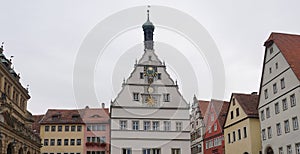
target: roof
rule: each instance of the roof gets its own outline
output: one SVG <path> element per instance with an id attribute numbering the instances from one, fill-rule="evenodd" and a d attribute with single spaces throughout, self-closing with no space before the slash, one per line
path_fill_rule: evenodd
<path id="1" fill-rule="evenodd" d="M 245 94 L 233 93 L 233 95 L 240 105 L 244 111 L 247 115 L 249 118 L 249 116 L 252 117 L 258 117 L 258 111 L 257 107 L 259 102 L 258 99 L 259 101 L 259 96 L 256 94 Z"/>
<path id="2" fill-rule="evenodd" d="M 37 133 L 39 134 L 40 132 L 40 123 L 39 123 L 44 116 L 45 115 L 33 115 L 32 117 L 34 121 L 32 125 L 32 130 Z"/>
<path id="3" fill-rule="evenodd" d="M 300 35 L 290 34 L 279 33 L 275 33 L 273 32 L 265 43 L 264 45 L 267 47 L 275 43 L 280 50 L 283 55 L 289 64 L 295 74 L 300 81 Z"/>
<path id="4" fill-rule="evenodd" d="M 44 117 L 40 122 L 40 124 L 59 124 L 57 123 L 64 124 L 82 124 L 83 122 L 83 121 L 77 109 L 70 110 L 58 109 L 48 109 L 48 110 Z"/>
<path id="5" fill-rule="evenodd" d="M 40 124 L 75 124 L 94 123 L 100 123 L 105 122 L 105 123 L 109 122 L 109 112 L 108 108 L 87 108 L 83 109 L 73 109 L 69 110 L 61 109 L 49 109 L 44 117 L 40 122 Z"/>
<path id="6" fill-rule="evenodd" d="M 80 109 L 79 111 L 81 115 L 82 119 L 84 123 L 108 123 L 110 118 L 109 116 L 109 112 L 108 108 L 86 108 L 84 109 Z"/>
<path id="7" fill-rule="evenodd" d="M 206 116 L 206 112 L 208 109 L 209 101 L 206 101 L 200 100 L 199 99 L 198 104 L 202 118 L 205 114 Z"/>
<path id="8" fill-rule="evenodd" d="M 215 99 L 211 100 L 209 104 L 208 109 L 210 108 L 214 108 L 213 109 L 218 118 L 217 119 L 221 127 L 224 123 L 226 118 L 229 105 L 229 102 L 218 100 L 213 100 Z M 205 115 L 206 117 L 204 118 L 208 118 L 209 113 L 206 113 Z M 207 121 L 206 119 L 205 121 Z"/>

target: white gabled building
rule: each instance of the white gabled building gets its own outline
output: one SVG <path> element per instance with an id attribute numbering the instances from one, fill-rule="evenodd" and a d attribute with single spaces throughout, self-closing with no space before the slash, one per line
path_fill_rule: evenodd
<path id="1" fill-rule="evenodd" d="M 153 38 L 154 26 L 149 19 L 149 11 L 148 14 L 148 19 L 143 25 L 145 50 L 142 57 L 135 66 L 133 71 L 128 79 L 123 83 L 121 91 L 111 105 L 111 153 L 114 154 L 190 154 L 190 132 L 189 105 L 178 91 L 178 86 L 170 77 L 166 70 L 166 66 L 158 58 L 153 49 Z"/>
<path id="2" fill-rule="evenodd" d="M 300 64 L 300 36 L 296 35 L 277 33 L 272 33 L 268 40 L 264 44 L 266 48 L 265 53 L 261 83 L 260 88 L 259 108 L 259 113 L 261 125 L 261 131 L 262 147 L 263 154 L 300 154 L 300 131 L 298 122 L 300 118 Z"/>

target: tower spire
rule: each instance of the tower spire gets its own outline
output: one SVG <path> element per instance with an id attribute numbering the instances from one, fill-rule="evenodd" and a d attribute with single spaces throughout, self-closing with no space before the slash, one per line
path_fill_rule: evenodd
<path id="1" fill-rule="evenodd" d="M 0 49 L 0 53 L 3 53 L 4 49 L 3 48 L 4 42 L 2 42 L 1 45 Z"/>
<path id="2" fill-rule="evenodd" d="M 144 32 L 144 39 L 145 51 L 146 49 L 153 50 L 153 36 L 154 28 L 155 28 L 151 21 L 150 20 L 150 7 L 148 4 L 147 15 L 147 20 L 143 25 L 142 27 Z"/>

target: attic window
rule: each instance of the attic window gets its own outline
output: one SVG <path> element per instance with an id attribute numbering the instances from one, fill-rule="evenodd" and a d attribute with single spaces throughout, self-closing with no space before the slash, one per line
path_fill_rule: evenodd
<path id="1" fill-rule="evenodd" d="M 91 118 L 100 118 L 101 116 L 96 114 L 94 115 L 92 115 Z"/>
<path id="2" fill-rule="evenodd" d="M 54 121 L 59 119 L 61 116 L 60 114 L 56 114 L 52 115 L 52 120 L 54 120 Z"/>
<path id="3" fill-rule="evenodd" d="M 272 46 L 269 50 L 271 55 L 273 52 L 273 47 Z"/>
<path id="4" fill-rule="evenodd" d="M 72 119 L 75 120 L 79 119 L 80 115 L 72 115 Z"/>
<path id="5" fill-rule="evenodd" d="M 233 105 L 234 107 L 235 105 L 235 99 L 234 97 L 232 101 Z"/>

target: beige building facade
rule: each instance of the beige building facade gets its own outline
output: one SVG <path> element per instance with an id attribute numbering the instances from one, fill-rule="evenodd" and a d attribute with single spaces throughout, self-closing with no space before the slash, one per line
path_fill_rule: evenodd
<path id="1" fill-rule="evenodd" d="M 227 114 L 226 121 L 224 125 L 225 150 L 225 153 L 234 154 L 232 153 L 241 154 L 257 154 L 261 153 L 260 125 L 258 115 L 257 105 L 258 105 L 258 94 L 232 94 L 229 108 Z"/>

